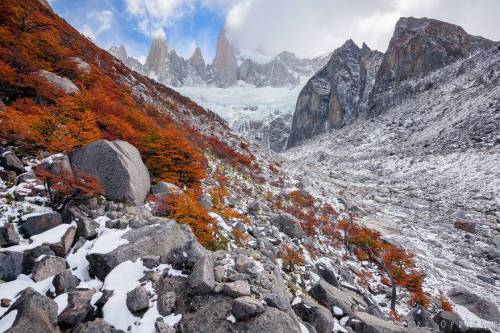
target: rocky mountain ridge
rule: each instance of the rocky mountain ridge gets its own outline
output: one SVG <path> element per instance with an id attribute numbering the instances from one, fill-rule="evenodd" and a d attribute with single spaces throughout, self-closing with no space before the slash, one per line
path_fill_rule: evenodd
<path id="1" fill-rule="evenodd" d="M 239 81 L 257 87 L 278 87 L 295 86 L 305 77 L 309 77 L 327 62 L 329 56 L 323 56 L 312 59 L 300 59 L 290 52 L 282 52 L 267 63 L 262 64 L 240 55 L 239 51 L 227 38 L 223 29 L 218 37 L 215 57 L 212 64 L 207 64 L 199 48 L 196 48 L 192 56 L 187 60 L 179 56 L 174 50 L 169 49 L 166 39 L 162 38 L 154 39 L 145 64 L 141 65 L 137 60 L 128 56 L 123 46 L 110 48 L 109 52 L 130 68 L 163 84 L 174 87 L 189 86 L 208 86 L 227 87 L 236 85 Z"/>
<path id="2" fill-rule="evenodd" d="M 365 68 L 359 66 L 355 56 L 342 50 L 358 49 L 349 41 L 335 51 L 327 66 L 312 77 L 305 86 L 298 99 L 288 147 L 296 146 L 305 140 L 328 130 L 342 127 L 358 119 L 365 119 L 376 116 L 386 109 L 416 95 L 419 91 L 433 87 L 416 87 L 411 80 L 427 75 L 449 64 L 492 47 L 495 43 L 484 38 L 469 35 L 459 26 L 432 19 L 399 18 L 387 51 L 383 54 L 375 52 L 369 61 L 361 61 Z M 358 83 L 353 92 L 358 92 L 359 86 L 363 90 L 357 95 L 352 96 L 352 88 L 348 85 Z M 370 50 L 364 45 L 361 50 Z"/>

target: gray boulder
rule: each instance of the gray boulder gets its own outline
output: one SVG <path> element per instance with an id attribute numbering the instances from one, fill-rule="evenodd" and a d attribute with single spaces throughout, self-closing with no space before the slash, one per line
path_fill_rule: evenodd
<path id="1" fill-rule="evenodd" d="M 28 237 L 42 233 L 55 227 L 62 224 L 62 219 L 60 214 L 55 212 L 45 213 L 37 215 L 32 216 L 28 216 L 22 223 L 20 227 L 21 232 L 23 233 Z"/>
<path id="2" fill-rule="evenodd" d="M 491 321 L 500 322 L 500 313 L 497 307 L 494 303 L 484 299 L 464 288 L 460 287 L 452 288 L 448 293 L 448 295 L 452 301 L 467 308 L 467 309 L 475 314 L 479 317 L 486 320 Z"/>
<path id="3" fill-rule="evenodd" d="M 5 170 L 17 172 L 15 173 L 19 175 L 26 172 L 23 164 L 13 151 L 8 150 L 0 154 L 0 166 L 4 168 Z"/>
<path id="4" fill-rule="evenodd" d="M 6 251 L 4 252 L 0 252 L 0 280 L 6 281 L 6 282 L 14 280 L 22 273 L 23 269 L 23 254 L 19 252 L 14 252 Z"/>
<path id="5" fill-rule="evenodd" d="M 95 294 L 95 290 L 79 290 L 68 293 L 68 305 L 64 310 L 58 317 L 58 322 L 60 327 L 64 329 L 71 328 L 77 326 L 85 321 L 89 318 L 94 311 L 94 309 L 91 303 L 92 296 Z"/>
<path id="6" fill-rule="evenodd" d="M 32 271 L 34 265 L 38 258 L 43 255 L 48 256 L 55 256 L 54 250 L 53 252 L 48 245 L 42 245 L 35 248 L 28 250 L 24 252 L 23 261 L 23 274 L 29 275 Z"/>
<path id="7" fill-rule="evenodd" d="M 144 311 L 148 309 L 149 305 L 149 297 L 146 288 L 142 286 L 139 286 L 127 293 L 126 303 L 129 310 L 133 313 L 139 313 Z"/>
<path id="8" fill-rule="evenodd" d="M 326 308 L 321 305 L 309 300 L 303 300 L 303 301 L 293 306 L 294 311 L 302 320 L 311 324 L 318 333 L 328 333 L 332 332 L 334 324 L 334 319 L 330 311 Z"/>
<path id="9" fill-rule="evenodd" d="M 232 313 L 236 319 L 241 320 L 245 320 L 258 315 L 264 312 L 265 308 L 261 301 L 249 296 L 244 296 L 235 299 L 232 308 Z"/>
<path id="10" fill-rule="evenodd" d="M 246 320 L 237 322 L 237 327 L 239 332 L 254 332 L 291 333 L 301 333 L 302 331 L 297 320 L 293 318 L 288 314 L 272 307 L 266 307 L 264 312 L 256 316 L 248 318 Z"/>
<path id="11" fill-rule="evenodd" d="M 175 292 L 163 292 L 158 294 L 158 297 L 157 304 L 158 311 L 162 316 L 166 316 L 170 314 L 174 311 L 176 302 L 176 296 Z"/>
<path id="12" fill-rule="evenodd" d="M 360 305 L 366 308 L 366 304 L 361 296 L 349 291 L 343 291 L 337 288 L 332 286 L 325 281 L 321 280 L 310 289 L 309 294 L 317 301 L 322 305 L 329 309 L 331 309 L 335 306 L 339 307 L 345 314 L 351 314 L 353 306 Z"/>
<path id="13" fill-rule="evenodd" d="M 366 333 L 404 333 L 407 331 L 402 327 L 397 325 L 389 321 L 383 320 L 364 312 L 355 311 L 347 323 L 347 326 L 351 327 L 355 332 Z"/>
<path id="14" fill-rule="evenodd" d="M 3 227 L 0 228 L 0 246 L 4 247 L 7 246 L 15 245 L 19 244 L 20 240 L 20 238 L 13 224 L 11 223 L 5 223 Z"/>
<path id="15" fill-rule="evenodd" d="M 58 243 L 50 244 L 49 246 L 54 252 L 57 256 L 61 257 L 65 257 L 71 248 L 72 245 L 76 235 L 77 228 L 73 226 L 69 228 L 68 228 L 61 238 L 61 239 Z"/>
<path id="16" fill-rule="evenodd" d="M 289 301 L 285 296 L 274 293 L 270 293 L 272 294 L 267 294 L 264 298 L 264 300 L 268 306 L 274 307 L 282 311 L 286 312 L 288 311 L 290 307 Z"/>
<path id="17" fill-rule="evenodd" d="M 118 331 L 116 330 L 110 325 L 100 318 L 98 318 L 93 321 L 87 322 L 82 324 L 75 328 L 72 332 L 75 333 L 118 333 Z"/>
<path id="18" fill-rule="evenodd" d="M 64 258 L 53 256 L 46 256 L 41 259 L 35 262 L 33 266 L 32 273 L 32 278 L 36 283 L 50 277 L 66 271 L 66 262 Z"/>
<path id="19" fill-rule="evenodd" d="M 91 240 L 97 237 L 97 229 L 100 225 L 92 219 L 84 215 L 84 213 L 77 207 L 73 207 L 68 207 L 64 210 L 63 214 L 64 222 L 67 223 L 75 222 L 77 226 L 77 236 L 89 240 Z"/>
<path id="20" fill-rule="evenodd" d="M 295 238 L 300 239 L 305 236 L 305 234 L 300 224 L 299 220 L 292 215 L 287 213 L 280 214 L 272 215 L 270 220 L 271 224 L 277 227 L 280 231 L 284 233 L 291 238 Z"/>
<path id="21" fill-rule="evenodd" d="M 13 171 L 3 170 L 4 169 L 0 170 L 0 179 L 6 182 L 14 182 L 16 179 L 17 174 Z"/>
<path id="22" fill-rule="evenodd" d="M 460 333 L 464 331 L 466 327 L 466 325 L 458 314 L 454 312 L 444 311 L 440 311 L 433 319 L 435 323 L 439 326 L 440 332 L 449 333 Z"/>
<path id="23" fill-rule="evenodd" d="M 151 226 L 130 230 L 121 237 L 130 242 L 120 246 L 114 250 L 107 253 L 92 253 L 87 256 L 89 263 L 89 270 L 91 274 L 96 276 L 103 281 L 108 273 L 114 268 L 121 263 L 128 260 L 135 260 L 146 256 L 155 255 L 165 258 L 166 262 L 170 262 L 171 254 L 180 252 L 179 261 L 182 256 L 182 249 L 192 248 L 193 249 L 184 260 L 193 260 L 201 258 L 201 254 L 205 255 L 206 251 L 197 242 L 189 227 L 185 225 L 179 225 L 174 221 L 167 219 L 158 219 L 158 225 Z M 189 258 L 189 254 L 193 254 L 200 255 L 200 257 Z"/>
<path id="24" fill-rule="evenodd" d="M 56 293 L 56 295 L 58 295 L 74 291 L 80 283 L 80 279 L 72 274 L 70 271 L 64 271 L 64 272 L 57 274 L 54 278 L 52 282 L 54 286 Z"/>
<path id="25" fill-rule="evenodd" d="M 199 260 L 194 266 L 192 271 L 188 278 L 188 282 L 190 289 L 190 294 L 205 294 L 209 293 L 213 291 L 215 287 L 214 268 L 214 264 L 212 258 L 207 255 Z"/>
<path id="26" fill-rule="evenodd" d="M 415 308 L 410 311 L 402 320 L 407 322 L 409 327 L 427 327 L 431 328 L 435 330 L 439 330 L 439 327 L 433 320 L 425 309 L 419 305 Z"/>
<path id="27" fill-rule="evenodd" d="M 227 295 L 231 297 L 251 296 L 250 286 L 249 283 L 245 280 L 237 280 L 239 281 L 230 282 L 226 282 L 223 287 L 222 292 Z"/>
<path id="28" fill-rule="evenodd" d="M 6 332 L 13 333 L 37 332 L 52 333 L 60 332 L 56 327 L 57 323 L 57 316 L 58 306 L 54 301 L 47 297 L 40 294 L 31 288 L 27 288 L 20 292 L 17 299 L 7 312 L 17 311 L 15 320 L 11 328 Z"/>
<path id="29" fill-rule="evenodd" d="M 318 263 L 316 266 L 318 274 L 323 278 L 326 282 L 335 287 L 339 287 L 339 283 L 336 275 L 333 269 L 328 267 L 322 263 Z"/>
<path id="30" fill-rule="evenodd" d="M 44 70 L 42 70 L 38 72 L 39 76 L 43 77 L 43 78 L 56 87 L 63 90 L 66 94 L 75 94 L 80 92 L 79 88 L 70 80 L 67 78 L 59 76 L 51 72 Z"/>
<path id="31" fill-rule="evenodd" d="M 150 178 L 149 173 L 141 158 L 139 151 L 132 145 L 124 141 L 115 141 L 99 140 L 73 152 L 70 156 L 71 163 L 73 167 L 99 178 L 105 190 L 105 195 L 107 199 L 114 201 L 119 201 L 130 202 L 139 205 L 143 203 L 150 189 Z"/>

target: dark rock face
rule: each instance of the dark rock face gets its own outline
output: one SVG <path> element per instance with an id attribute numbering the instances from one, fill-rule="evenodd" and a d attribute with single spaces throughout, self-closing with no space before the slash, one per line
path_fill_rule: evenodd
<path id="1" fill-rule="evenodd" d="M 60 315 L 59 314 L 58 321 L 60 328 L 69 328 L 77 326 L 85 321 L 90 317 L 94 310 L 93 306 L 90 303 L 93 296 L 95 292 L 94 290 L 78 290 L 68 294 L 68 305 Z"/>
<path id="2" fill-rule="evenodd" d="M 105 190 L 105 195 L 109 200 L 130 202 L 138 205 L 142 204 L 150 189 L 150 178 L 149 173 L 141 158 L 139 151 L 132 145 L 124 141 L 115 141 L 99 140 L 73 152 L 70 157 L 72 166 L 86 173 L 90 174 L 99 178 Z"/>
<path id="3" fill-rule="evenodd" d="M 62 219 L 60 213 L 47 213 L 28 217 L 20 226 L 20 230 L 28 237 L 39 234 L 46 231 L 51 229 L 61 224 L 62 224 Z"/>
<path id="4" fill-rule="evenodd" d="M 491 47 L 494 43 L 484 38 L 467 34 L 464 29 L 456 25 L 432 19 L 406 17 L 408 18 L 400 18 L 396 25 L 395 30 L 376 77 L 376 83 L 370 95 L 370 111 L 368 116 L 375 116 L 390 104 L 391 94 L 401 94 L 399 84 L 406 80 L 427 74 L 459 59 L 467 57 L 479 49 Z"/>
<path id="5" fill-rule="evenodd" d="M 7 313 L 17 310 L 17 314 L 14 322 L 11 328 L 7 332 L 13 333 L 34 332 L 41 332 L 54 333 L 60 330 L 56 328 L 57 322 L 57 314 L 58 306 L 54 301 L 47 297 L 40 294 L 31 288 L 26 288 L 19 295 L 19 297 L 10 308 Z"/>
<path id="6" fill-rule="evenodd" d="M 433 319 L 436 324 L 440 326 L 440 331 L 446 333 L 459 333 L 464 331 L 466 327 L 465 323 L 463 321 L 459 315 L 454 312 L 440 311 Z"/>
<path id="7" fill-rule="evenodd" d="M 21 174 L 25 172 L 25 169 L 23 164 L 15 154 L 15 153 L 11 151 L 7 151 L 0 154 L 0 166 L 2 166 L 5 170 L 12 171 L 16 172 L 17 175 Z"/>
<path id="8" fill-rule="evenodd" d="M 80 279 L 75 276 L 69 271 L 64 271 L 64 272 L 57 274 L 54 278 L 52 282 L 54 286 L 57 295 L 74 291 L 80 282 Z"/>
<path id="9" fill-rule="evenodd" d="M 256 299 L 249 296 L 243 296 L 235 299 L 232 307 L 232 313 L 237 319 L 242 320 L 248 319 L 264 312 L 265 308 L 260 301 Z"/>
<path id="10" fill-rule="evenodd" d="M 330 311 L 326 308 L 318 304 L 311 301 L 304 301 L 293 306 L 293 309 L 298 316 L 303 320 L 311 324 L 315 329 L 319 333 L 328 333 L 332 331 L 334 324 L 334 319 Z"/>
<path id="11" fill-rule="evenodd" d="M 362 297 L 352 292 L 344 291 L 330 285 L 323 280 L 319 280 L 321 281 L 316 284 L 310 289 L 309 294 L 317 301 L 326 308 L 331 309 L 335 306 L 339 308 L 346 314 L 351 314 L 353 306 L 361 305 L 366 308 L 366 304 L 362 298 Z"/>
<path id="12" fill-rule="evenodd" d="M 15 280 L 20 273 L 21 275 L 23 268 L 23 254 L 19 252 L 10 252 L 6 251 L 4 252 L 0 252 L 0 280 L 9 281 Z"/>
<path id="13" fill-rule="evenodd" d="M 301 239 L 305 234 L 300 224 L 298 219 L 296 219 L 293 215 L 286 213 L 281 213 L 283 214 L 278 214 L 271 216 L 270 223 L 275 226 L 281 231 L 290 237 L 293 238 Z"/>
<path id="14" fill-rule="evenodd" d="M 20 238 L 15 229 L 13 224 L 11 223 L 5 223 L 3 227 L 0 228 L 0 246 L 8 246 L 15 245 L 19 244 L 20 240 Z"/>
<path id="15" fill-rule="evenodd" d="M 55 256 L 55 254 L 53 250 L 47 245 L 42 245 L 33 249 L 25 251 L 24 254 L 23 258 L 22 269 L 24 274 L 31 274 L 34 265 L 37 259 L 38 258 L 43 255 L 48 256 Z"/>
<path id="16" fill-rule="evenodd" d="M 212 292 L 215 287 L 214 268 L 213 260 L 207 255 L 199 260 L 194 266 L 192 271 L 188 278 L 188 282 L 190 289 L 191 287 L 190 294 L 206 294 Z"/>
<path id="17" fill-rule="evenodd" d="M 127 293 L 126 303 L 127 301 L 127 308 L 133 313 L 139 313 L 148 309 L 149 303 L 149 297 L 146 288 L 142 286 L 139 286 Z"/>
<path id="18" fill-rule="evenodd" d="M 382 59 L 383 54 L 377 51 L 372 51 L 364 43 L 361 49 L 350 39 L 345 44 L 335 51 L 327 64 L 309 80 L 299 95 L 293 119 L 292 128 L 287 145 L 289 149 L 305 140 L 332 128 L 340 128 L 357 119 L 364 109 L 370 92 L 373 86 L 374 78 Z"/>
<path id="19" fill-rule="evenodd" d="M 51 276 L 64 272 L 66 269 L 66 262 L 64 258 L 57 257 L 53 256 L 46 256 L 41 259 L 35 262 L 33 266 L 32 273 L 32 277 L 34 281 L 38 282 L 43 280 Z"/>
<path id="20" fill-rule="evenodd" d="M 391 333 L 403 333 L 407 331 L 404 328 L 393 323 L 389 321 L 383 320 L 364 312 L 355 312 L 352 319 L 348 321 L 348 325 L 356 332 Z"/>

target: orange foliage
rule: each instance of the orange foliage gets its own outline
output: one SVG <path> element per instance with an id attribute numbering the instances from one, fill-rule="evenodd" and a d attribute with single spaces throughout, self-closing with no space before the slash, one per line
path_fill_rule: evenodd
<path id="1" fill-rule="evenodd" d="M 370 280 L 371 280 L 373 275 L 371 272 L 367 271 L 360 271 L 356 273 L 356 275 L 358 278 L 358 283 L 362 286 L 366 288 L 368 288 L 370 285 Z"/>
<path id="2" fill-rule="evenodd" d="M 304 259 L 302 255 L 296 250 L 291 246 L 286 244 L 282 244 L 280 250 L 279 259 L 280 257 L 283 261 L 283 265 L 284 269 L 288 271 L 292 271 L 294 270 L 296 265 L 298 266 L 303 265 L 304 261 Z"/>
<path id="3" fill-rule="evenodd" d="M 38 179 L 40 179 L 44 184 L 45 189 L 49 197 L 52 207 L 58 211 L 62 211 L 69 203 L 79 203 L 96 196 L 104 194 L 104 190 L 98 178 L 84 173 L 78 170 L 73 170 L 73 172 L 66 171 L 56 174 L 51 172 L 42 166 L 38 166 L 33 169 Z"/>
<path id="4" fill-rule="evenodd" d="M 232 234 L 236 240 L 237 241 L 241 244 L 244 244 L 250 237 L 250 236 L 241 230 L 237 228 L 233 228 L 232 233 Z"/>
<path id="5" fill-rule="evenodd" d="M 439 304 L 442 310 L 445 311 L 449 311 L 449 312 L 453 311 L 454 308 L 452 303 L 451 302 L 446 296 L 441 289 L 440 291 L 439 289 L 438 298 Z"/>

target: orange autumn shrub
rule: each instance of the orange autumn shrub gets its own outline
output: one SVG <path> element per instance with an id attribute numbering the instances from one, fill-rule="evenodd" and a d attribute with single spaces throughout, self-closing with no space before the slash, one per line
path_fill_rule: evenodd
<path id="1" fill-rule="evenodd" d="M 297 266 L 303 265 L 304 261 L 304 259 L 302 255 L 296 250 L 291 246 L 283 243 L 280 249 L 279 258 L 283 259 L 283 267 L 285 270 L 290 272 L 294 270 L 296 265 Z"/>
<path id="2" fill-rule="evenodd" d="M 451 302 L 447 297 L 442 290 L 439 290 L 437 300 L 438 298 L 440 308 L 444 311 L 449 311 L 449 312 L 453 311 L 454 308 L 452 303 Z"/>

